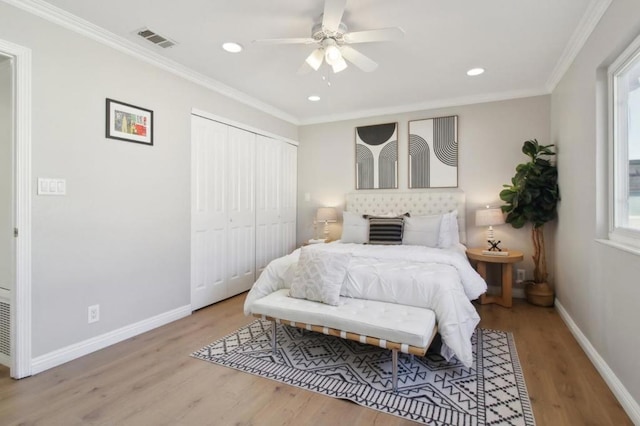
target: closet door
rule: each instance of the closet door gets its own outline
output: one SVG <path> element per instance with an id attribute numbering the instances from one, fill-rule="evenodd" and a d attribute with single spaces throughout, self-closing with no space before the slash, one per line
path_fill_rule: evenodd
<path id="1" fill-rule="evenodd" d="M 255 280 L 255 232 L 256 228 L 255 187 L 256 174 L 255 169 L 255 134 L 233 127 L 229 127 L 229 132 L 227 160 L 227 172 L 228 182 L 227 187 L 228 217 L 227 254 L 228 297 L 238 294 L 247 290 L 252 286 Z"/>
<path id="2" fill-rule="evenodd" d="M 228 221 L 226 187 L 227 189 L 227 152 L 228 126 L 192 115 L 192 169 L 191 192 L 192 215 L 191 228 L 191 303 L 193 311 L 227 297 L 227 272 L 226 265 L 227 243 L 227 225 Z"/>
<path id="3" fill-rule="evenodd" d="M 296 175 L 297 148 L 287 143 L 193 115 L 192 120 L 192 195 L 191 282 L 192 310 L 200 308 L 250 289 L 259 274 L 269 262 L 290 252 L 295 248 L 296 192 Z"/>
<path id="4" fill-rule="evenodd" d="M 271 260 L 288 254 L 295 249 L 296 239 L 296 219 L 297 147 L 291 144 L 262 136 L 258 136 L 256 149 L 257 155 L 257 203 L 256 222 L 257 226 L 256 245 L 256 267 L 258 276 Z"/>
<path id="5" fill-rule="evenodd" d="M 281 236 L 280 256 L 290 253 L 296 248 L 296 229 L 297 207 L 297 146 L 283 142 L 281 148 L 280 205 L 280 228 Z"/>
<path id="6" fill-rule="evenodd" d="M 282 164 L 281 163 L 281 142 L 258 134 L 256 144 L 256 266 L 257 277 L 261 273 L 270 261 L 281 256 L 281 237 L 280 220 L 281 190 L 280 185 Z"/>

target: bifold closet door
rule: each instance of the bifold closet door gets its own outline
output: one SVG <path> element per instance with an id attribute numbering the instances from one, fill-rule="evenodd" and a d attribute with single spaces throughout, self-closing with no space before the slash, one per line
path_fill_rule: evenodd
<path id="1" fill-rule="evenodd" d="M 204 118 L 192 116 L 192 212 L 191 259 L 191 303 L 194 310 L 208 305 L 248 290 L 255 280 L 255 134 Z"/>
<path id="2" fill-rule="evenodd" d="M 297 194 L 297 146 L 287 143 L 283 143 L 282 145 L 281 160 L 282 158 L 280 182 L 281 191 L 280 212 L 281 234 L 282 236 L 280 250 L 280 256 L 287 254 L 294 250 L 296 246 Z"/>
<path id="3" fill-rule="evenodd" d="M 286 255 L 295 249 L 296 215 L 297 151 L 297 147 L 285 142 L 262 136 L 258 136 L 256 142 L 256 272 L 258 277 L 271 260 Z"/>
<path id="4" fill-rule="evenodd" d="M 192 309 L 197 309 L 248 290 L 269 262 L 290 252 L 295 248 L 296 212 L 297 147 L 288 143 L 247 131 L 215 121 L 192 115 L 192 200 L 191 275 Z"/>
<path id="5" fill-rule="evenodd" d="M 280 194 L 281 142 L 258 134 L 256 144 L 256 272 L 258 277 L 270 261 L 279 257 L 281 236 L 280 223 Z"/>
<path id="6" fill-rule="evenodd" d="M 256 156 L 256 134 L 233 127 L 229 128 L 227 173 L 228 179 L 227 191 L 228 195 L 228 251 L 227 255 L 228 275 L 228 297 L 238 294 L 247 290 L 252 286 L 255 280 L 255 254 L 256 210 L 255 206 L 256 174 L 255 162 Z"/>
<path id="7" fill-rule="evenodd" d="M 227 297 L 227 235 L 228 221 L 227 194 L 227 154 L 228 126 L 196 116 L 192 116 L 192 141 L 191 218 L 191 303 L 193 311 Z"/>

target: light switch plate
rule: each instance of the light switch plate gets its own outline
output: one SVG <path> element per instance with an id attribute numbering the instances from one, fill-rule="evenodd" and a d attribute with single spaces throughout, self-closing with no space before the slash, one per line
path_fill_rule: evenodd
<path id="1" fill-rule="evenodd" d="M 66 195 L 66 179 L 38 178 L 38 195 Z"/>

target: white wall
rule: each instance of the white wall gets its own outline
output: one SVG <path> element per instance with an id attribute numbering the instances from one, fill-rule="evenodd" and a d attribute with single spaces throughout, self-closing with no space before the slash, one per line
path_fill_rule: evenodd
<path id="1" fill-rule="evenodd" d="M 12 194 L 12 77 L 11 60 L 0 55 L 0 288 L 11 289 L 13 280 L 11 271 L 13 230 L 11 200 Z"/>
<path id="2" fill-rule="evenodd" d="M 640 399 L 640 366 L 637 355 L 640 351 L 640 313 L 638 306 L 640 295 L 640 256 L 636 255 L 596 242 L 596 238 L 605 238 L 607 233 L 607 141 L 606 68 L 640 32 L 640 2 L 628 0 L 617 0 L 612 3 L 570 68 L 552 94 L 552 142 L 558 144 L 560 154 L 558 160 L 560 184 L 563 199 L 560 205 L 555 255 L 557 296 L 563 306 L 581 331 L 635 400 L 636 407 Z"/>
<path id="3" fill-rule="evenodd" d="M 190 112 L 194 107 L 291 139 L 298 139 L 296 127 L 91 40 L 0 2 L 0 38 L 33 49 L 33 99 L 32 172 L 34 193 L 32 198 L 33 228 L 33 356 L 37 357 L 67 346 L 190 304 Z M 105 138 L 105 101 L 107 97 L 154 110 L 154 147 Z M 35 196 L 37 177 L 64 178 L 67 182 L 67 196 Z M 87 306 L 100 303 L 101 321 L 87 325 Z"/>
<path id="4" fill-rule="evenodd" d="M 467 234 L 470 246 L 483 245 L 486 228 L 477 228 L 474 223 L 475 210 L 486 204 L 501 204 L 499 196 L 503 184 L 509 183 L 515 172 L 516 165 L 528 159 L 521 151 L 522 143 L 528 139 L 537 138 L 540 143 L 549 144 L 550 126 L 549 120 L 550 96 L 541 96 L 528 98 L 416 112 L 323 124 L 303 126 L 299 130 L 298 171 L 298 244 L 309 239 L 313 232 L 313 215 L 318 206 L 335 206 L 344 207 L 344 193 L 355 191 L 355 127 L 390 122 L 399 122 L 399 191 L 408 191 L 408 121 L 441 116 L 458 115 L 459 151 L 459 187 L 465 191 L 467 202 Z M 518 266 L 527 269 L 528 277 L 532 276 L 532 264 L 530 257 L 533 252 L 528 228 L 517 230 L 508 225 L 495 227 L 496 237 L 503 241 L 503 246 L 523 250 L 527 260 Z M 339 238 L 341 230 L 340 224 L 331 226 L 331 237 Z M 311 201 L 305 201 L 305 194 L 310 194 Z"/>

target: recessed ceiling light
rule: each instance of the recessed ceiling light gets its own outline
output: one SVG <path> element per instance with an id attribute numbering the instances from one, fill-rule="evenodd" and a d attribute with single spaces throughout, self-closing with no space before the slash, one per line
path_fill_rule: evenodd
<path id="1" fill-rule="evenodd" d="M 243 48 L 240 44 L 233 42 L 227 42 L 222 45 L 223 49 L 228 52 L 233 53 L 237 53 L 241 52 Z"/>
<path id="2" fill-rule="evenodd" d="M 312 95 L 308 97 L 308 100 L 314 102 L 316 102 L 320 100 L 321 99 L 320 96 L 316 95 Z"/>
<path id="3" fill-rule="evenodd" d="M 477 76 L 482 74 L 486 71 L 482 68 L 473 68 L 469 70 L 468 69 L 467 74 L 469 76 Z"/>

